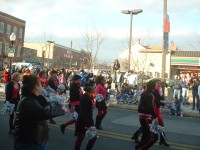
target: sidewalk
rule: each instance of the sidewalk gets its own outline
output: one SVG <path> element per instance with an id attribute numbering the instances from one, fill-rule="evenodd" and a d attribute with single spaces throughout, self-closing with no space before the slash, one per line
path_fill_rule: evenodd
<path id="1" fill-rule="evenodd" d="M 136 104 L 117 104 L 116 98 L 115 100 L 112 96 L 111 98 L 108 102 L 111 108 L 112 107 L 117 108 L 130 110 L 137 111 L 138 105 Z M 200 118 L 200 116 L 199 111 L 195 110 L 192 110 L 192 106 L 190 105 L 181 105 L 181 109 L 183 110 L 183 116 L 187 117 L 191 117 Z M 0 85 L 0 93 L 3 93 L 3 88 L 1 82 Z"/>
<path id="2" fill-rule="evenodd" d="M 138 105 L 136 104 L 131 104 L 133 103 L 129 104 L 117 104 L 117 103 L 116 99 L 112 98 L 111 98 L 108 103 L 110 104 L 110 107 L 112 107 L 124 109 L 130 110 L 137 111 L 138 107 Z M 189 117 L 200 118 L 200 116 L 199 111 L 195 110 L 192 110 L 192 105 L 181 105 L 181 109 L 183 110 L 182 113 L 183 111 L 182 115 L 185 117 Z"/>

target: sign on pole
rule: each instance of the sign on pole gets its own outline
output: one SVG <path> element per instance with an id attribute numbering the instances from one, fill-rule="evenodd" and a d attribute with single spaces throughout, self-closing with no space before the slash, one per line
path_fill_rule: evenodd
<path id="1" fill-rule="evenodd" d="M 8 53 L 8 57 L 14 57 L 14 53 Z"/>
<path id="2" fill-rule="evenodd" d="M 15 50 L 12 46 L 11 48 L 8 48 L 8 57 L 14 57 L 14 54 Z"/>
<path id="3" fill-rule="evenodd" d="M 169 33 L 168 32 L 164 32 L 164 53 L 167 54 L 168 54 L 168 50 L 169 44 L 168 45 L 169 37 Z"/>

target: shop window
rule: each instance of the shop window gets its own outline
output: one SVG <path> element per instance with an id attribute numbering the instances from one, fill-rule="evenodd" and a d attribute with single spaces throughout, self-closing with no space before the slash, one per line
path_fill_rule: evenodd
<path id="1" fill-rule="evenodd" d="M 23 31 L 20 27 L 19 32 L 19 38 L 22 38 L 23 32 Z"/>
<path id="2" fill-rule="evenodd" d="M 0 22 L 0 33 L 4 33 L 4 23 L 2 22 Z"/>
<path id="3" fill-rule="evenodd" d="M 6 32 L 7 36 L 10 36 L 11 34 L 11 25 L 9 24 L 7 24 L 7 31 Z"/>
<path id="4" fill-rule="evenodd" d="M 17 34 L 17 28 L 18 27 L 14 26 L 13 31 L 15 34 L 16 36 Z"/>

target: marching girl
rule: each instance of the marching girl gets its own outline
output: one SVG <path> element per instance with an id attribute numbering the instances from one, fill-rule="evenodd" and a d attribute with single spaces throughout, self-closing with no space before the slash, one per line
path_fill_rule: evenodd
<path id="1" fill-rule="evenodd" d="M 76 125 L 77 131 L 77 138 L 75 144 L 75 150 L 80 150 L 81 144 L 86 134 L 87 129 L 88 130 L 92 131 L 96 130 L 94 126 L 93 115 L 93 93 L 95 92 L 95 88 L 96 86 L 95 82 L 91 80 L 85 84 L 84 90 L 85 92 L 83 96 L 81 97 L 80 102 L 80 112 L 77 121 L 77 127 Z M 86 150 L 91 150 L 94 145 L 97 138 L 96 133 L 88 142 L 87 145 Z"/>
<path id="2" fill-rule="evenodd" d="M 155 79 L 154 81 L 155 83 L 155 89 L 153 93 L 155 97 L 156 107 L 156 111 L 158 120 L 158 124 L 163 127 L 164 127 L 164 123 L 160 109 L 161 104 L 162 106 L 166 105 L 159 100 L 162 100 L 163 98 L 163 93 L 161 85 L 161 81 L 159 79 Z M 170 146 L 166 141 L 166 137 L 164 132 L 160 133 L 160 140 L 159 145 L 162 145 L 163 143 L 163 145 L 168 147 Z"/>
<path id="3" fill-rule="evenodd" d="M 80 109 L 80 98 L 83 94 L 83 93 L 80 86 L 82 81 L 82 77 L 78 75 L 74 75 L 72 79 L 72 82 L 70 86 L 70 113 L 72 113 L 76 111 L 79 115 Z M 65 128 L 69 125 L 74 124 L 72 123 L 76 123 L 76 120 L 72 119 L 69 120 L 65 123 L 60 126 L 60 128 L 63 135 L 65 131 Z M 76 128 L 75 129 L 75 136 L 77 135 Z"/>
<path id="4" fill-rule="evenodd" d="M 96 85 L 97 83 L 96 90 L 96 96 L 100 94 L 104 97 L 103 98 L 102 101 L 98 102 L 97 100 L 96 103 L 96 108 L 98 109 L 98 113 L 96 117 L 96 121 L 95 126 L 96 128 L 101 130 L 102 129 L 101 124 L 101 123 L 103 119 L 107 113 L 106 99 L 107 91 L 105 87 L 104 87 L 106 83 L 106 79 L 102 76 L 97 76 L 96 79 Z"/>

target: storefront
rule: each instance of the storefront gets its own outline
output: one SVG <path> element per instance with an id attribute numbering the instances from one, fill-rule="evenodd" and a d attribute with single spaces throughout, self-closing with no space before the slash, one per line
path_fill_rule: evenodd
<path id="1" fill-rule="evenodd" d="M 174 75 L 189 74 L 190 76 L 194 76 L 195 75 L 200 76 L 200 51 L 177 51 L 171 54 L 171 78 L 174 78 Z"/>

